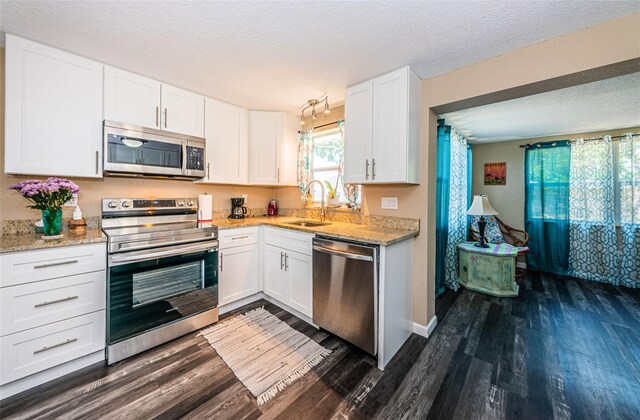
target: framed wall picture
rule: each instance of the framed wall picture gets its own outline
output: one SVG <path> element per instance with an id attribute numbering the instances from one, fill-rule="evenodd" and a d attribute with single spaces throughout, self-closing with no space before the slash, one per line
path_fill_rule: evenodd
<path id="1" fill-rule="evenodd" d="M 496 162 L 492 163 L 485 163 L 484 168 L 484 185 L 506 185 L 506 162 Z"/>

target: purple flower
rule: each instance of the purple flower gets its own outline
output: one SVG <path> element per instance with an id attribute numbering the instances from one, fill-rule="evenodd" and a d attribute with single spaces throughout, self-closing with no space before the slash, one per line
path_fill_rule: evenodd
<path id="1" fill-rule="evenodd" d="M 32 203 L 29 207 L 36 209 L 43 210 L 47 209 L 54 210 L 61 208 L 64 203 L 73 197 L 73 194 L 77 194 L 80 190 L 79 186 L 70 180 L 54 177 L 50 177 L 47 181 L 33 180 L 26 180 L 9 187 L 9 189 L 15 190 Z"/>

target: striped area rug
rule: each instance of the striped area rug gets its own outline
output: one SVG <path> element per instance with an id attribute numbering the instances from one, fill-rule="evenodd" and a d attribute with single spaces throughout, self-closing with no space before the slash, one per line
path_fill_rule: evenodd
<path id="1" fill-rule="evenodd" d="M 331 351 L 324 348 L 303 334 L 295 330 L 263 308 L 259 308 L 246 313 L 230 318 L 200 332 L 239 379 L 257 399 L 258 406 L 268 401 L 287 386 L 306 374 L 314 366 L 321 362 Z"/>

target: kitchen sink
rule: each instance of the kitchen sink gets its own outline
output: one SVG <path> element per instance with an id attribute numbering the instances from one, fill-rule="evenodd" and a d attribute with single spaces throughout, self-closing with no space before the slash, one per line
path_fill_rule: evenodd
<path id="1" fill-rule="evenodd" d="M 311 220 L 298 220 L 300 221 L 284 222 L 287 224 L 305 227 L 319 227 L 329 225 L 331 225 L 331 223 L 324 222 Z"/>

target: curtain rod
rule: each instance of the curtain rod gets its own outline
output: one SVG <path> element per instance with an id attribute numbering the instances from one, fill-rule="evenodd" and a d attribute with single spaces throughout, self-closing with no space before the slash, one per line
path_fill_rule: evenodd
<path id="1" fill-rule="evenodd" d="M 316 129 L 325 127 L 336 124 L 340 124 L 338 123 L 345 121 L 343 120 L 338 120 L 330 123 L 328 123 L 314 127 L 313 127 L 310 129 L 316 130 Z M 301 131 L 299 130 L 298 132 L 300 133 Z"/>
<path id="2" fill-rule="evenodd" d="M 545 142 L 540 142 L 543 144 L 548 144 L 565 141 L 574 142 L 579 139 L 562 139 L 560 140 L 551 141 Z M 601 136 L 597 137 L 585 138 L 582 140 L 587 141 L 591 141 L 600 140 L 604 138 L 604 136 Z M 612 140 L 614 139 L 618 139 L 626 137 L 627 134 L 623 134 L 625 135 L 621 135 L 611 136 Z M 532 146 L 534 144 L 525 144 L 523 145 L 519 145 L 520 148 L 525 148 L 529 146 Z M 634 136 L 640 135 L 640 131 L 639 133 L 631 133 L 633 137 Z M 538 143 L 533 143 L 536 144 Z"/>

